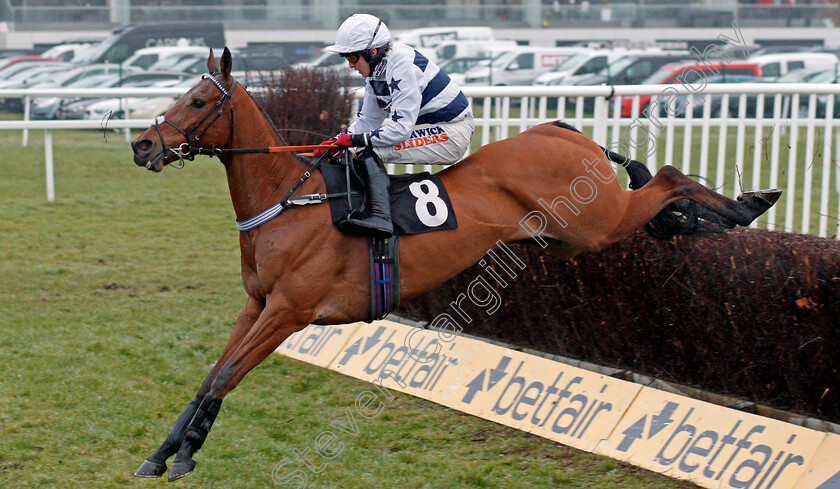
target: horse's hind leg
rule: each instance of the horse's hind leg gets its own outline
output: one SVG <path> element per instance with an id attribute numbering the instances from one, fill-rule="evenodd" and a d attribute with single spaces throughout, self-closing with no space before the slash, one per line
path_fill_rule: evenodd
<path id="1" fill-rule="evenodd" d="M 686 176 L 672 166 L 665 166 L 660 169 L 651 181 L 638 190 L 630 192 L 630 197 L 623 219 L 602 245 L 607 246 L 625 238 L 646 224 L 668 205 L 678 200 L 685 198 L 692 200 L 726 220 L 742 226 L 747 226 L 774 204 L 781 194 L 781 190 L 767 190 L 744 193 L 735 200 L 728 198 L 713 191 Z"/>
<path id="2" fill-rule="evenodd" d="M 220 359 L 213 367 L 201 385 L 193 401 L 191 401 L 176 420 L 164 441 L 157 450 L 142 463 L 135 473 L 135 477 L 154 478 L 162 476 L 167 469 L 166 460 L 177 453 L 183 442 L 187 428 L 194 417 L 201 402 L 207 394 L 223 363 L 240 344 L 242 340 L 252 328 L 262 310 L 262 304 L 250 298 L 245 307 L 240 313 L 235 326 L 221 355 Z"/>

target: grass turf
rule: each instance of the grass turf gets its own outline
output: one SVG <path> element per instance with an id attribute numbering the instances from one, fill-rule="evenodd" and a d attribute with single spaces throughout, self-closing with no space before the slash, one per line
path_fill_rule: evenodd
<path id="1" fill-rule="evenodd" d="M 165 483 L 131 476 L 139 463 L 155 449 L 222 349 L 245 296 L 239 277 L 238 240 L 224 174 L 217 160 L 200 159 L 180 171 L 170 169 L 155 175 L 134 166 L 125 139 L 112 134 L 107 142 L 95 131 L 55 132 L 56 202 L 45 201 L 42 132 L 33 131 L 29 147 L 21 149 L 19 132 L 0 133 L 4 153 L 0 165 L 0 219 L 3 238 L 0 242 L 0 360 L 4 366 L 0 392 L 0 486 L 6 488 L 147 487 Z M 376 418 L 359 421 L 359 436 L 341 438 L 347 446 L 317 474 L 295 460 L 293 449 L 304 451 L 331 422 L 344 420 L 344 410 L 369 384 L 275 354 L 247 376 L 226 401 L 204 448 L 197 455 L 197 472 L 176 483 L 185 487 L 228 487 L 245 488 L 275 486 L 271 471 L 285 457 L 293 461 L 277 473 L 299 469 L 306 471 L 310 488 L 404 487 L 409 488 L 539 487 L 584 488 L 670 488 L 695 486 L 580 451 L 401 394 Z"/>

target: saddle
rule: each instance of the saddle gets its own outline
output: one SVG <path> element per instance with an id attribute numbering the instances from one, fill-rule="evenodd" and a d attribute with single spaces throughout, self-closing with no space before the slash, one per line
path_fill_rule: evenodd
<path id="1" fill-rule="evenodd" d="M 395 235 L 412 235 L 457 228 L 457 219 L 448 194 L 440 178 L 427 172 L 416 174 L 390 175 L 390 197 L 391 213 Z M 349 161 L 345 160 L 342 164 L 329 164 L 319 166 L 325 181 L 332 216 L 333 224 L 345 233 L 358 236 L 365 235 L 363 231 L 348 224 L 346 218 L 352 213 L 359 217 L 365 217 L 367 210 L 365 205 L 364 188 L 362 181 Z"/>

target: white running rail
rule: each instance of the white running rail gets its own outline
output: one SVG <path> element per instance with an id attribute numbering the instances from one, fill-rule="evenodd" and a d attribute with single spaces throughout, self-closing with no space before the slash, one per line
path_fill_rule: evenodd
<path id="1" fill-rule="evenodd" d="M 783 188 L 783 199 L 760 219 L 758 225 L 772 229 L 815 234 L 822 236 L 840 236 L 840 123 L 835 122 L 835 99 L 840 100 L 840 84 L 820 84 L 732 83 L 699 86 L 673 85 L 514 87 L 463 87 L 476 113 L 476 139 L 483 145 L 502 139 L 538 124 L 561 119 L 584 132 L 600 144 L 644 162 L 653 171 L 666 164 L 673 165 L 690 174 L 704 178 L 709 185 L 728 195 L 759 188 Z M 28 143 L 28 130 L 44 130 L 48 201 L 55 198 L 52 173 L 53 157 L 51 131 L 67 129 L 103 129 L 103 121 L 29 120 L 30 101 L 38 97 L 109 97 L 180 96 L 184 88 L 121 88 L 117 89 L 56 89 L 0 90 L 0 98 L 23 98 L 24 120 L 0 121 L 0 130 L 23 130 L 23 145 Z M 146 129 L 152 120 L 109 119 L 106 127 L 113 129 L 125 129 L 128 142 L 130 129 Z M 678 101 L 697 110 L 674 109 Z M 664 110 L 664 103 L 671 103 L 670 109 Z M 403 170 L 410 172 L 415 169 L 410 165 Z"/>

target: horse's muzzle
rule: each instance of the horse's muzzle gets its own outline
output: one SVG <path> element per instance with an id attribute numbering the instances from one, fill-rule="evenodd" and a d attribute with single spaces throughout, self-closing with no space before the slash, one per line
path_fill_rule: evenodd
<path id="1" fill-rule="evenodd" d="M 134 153 L 134 162 L 138 165 L 146 168 L 151 171 L 161 172 L 165 164 L 165 156 L 162 151 L 156 150 L 154 142 L 149 139 L 139 139 L 132 142 L 131 146 Z"/>

